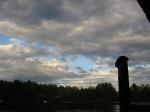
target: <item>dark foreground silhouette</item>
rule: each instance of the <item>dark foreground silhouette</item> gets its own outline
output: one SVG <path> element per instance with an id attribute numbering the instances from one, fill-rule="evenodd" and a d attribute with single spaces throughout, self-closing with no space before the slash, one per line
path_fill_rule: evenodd
<path id="1" fill-rule="evenodd" d="M 67 87 L 59 86 L 51 84 L 39 84 L 30 81 L 24 82 L 17 80 L 13 82 L 1 81 L 0 82 L 0 109 L 3 110 L 41 110 L 45 109 L 46 110 L 65 109 L 90 108 L 101 108 L 105 107 L 102 105 L 106 105 L 108 106 L 115 102 L 117 98 L 117 93 L 113 86 L 109 83 L 107 83 L 99 84 L 95 87 L 84 88 L 80 89 L 76 87 Z"/>
<path id="2" fill-rule="evenodd" d="M 148 0 L 137 0 L 139 4 L 143 10 L 149 22 L 150 22 L 150 6 L 149 8 L 150 4 L 150 1 Z"/>
<path id="3" fill-rule="evenodd" d="M 72 87 L 66 86 L 68 87 L 59 86 L 51 84 L 40 84 L 30 81 L 25 82 L 17 80 L 16 80 L 12 82 L 4 81 L 0 81 L 0 110 L 35 110 L 33 111 L 42 110 L 56 110 L 77 109 L 95 109 L 106 110 L 107 112 L 111 112 L 113 109 L 112 105 L 117 102 L 118 102 L 118 94 L 114 87 L 109 83 L 105 83 L 99 84 L 95 87 L 83 88 Z M 131 87 L 131 95 L 130 99 L 132 103 L 138 103 L 139 105 L 139 102 L 143 104 L 143 102 L 145 103 L 150 102 L 150 86 L 148 85 L 144 85 L 138 86 L 134 83 Z"/>
<path id="4" fill-rule="evenodd" d="M 128 62 L 129 58 L 125 56 L 120 56 L 116 61 L 115 65 L 118 69 L 118 74 L 119 90 L 119 96 L 120 108 L 120 112 L 129 112 L 130 101 L 129 98 L 129 82 L 128 67 Z"/>

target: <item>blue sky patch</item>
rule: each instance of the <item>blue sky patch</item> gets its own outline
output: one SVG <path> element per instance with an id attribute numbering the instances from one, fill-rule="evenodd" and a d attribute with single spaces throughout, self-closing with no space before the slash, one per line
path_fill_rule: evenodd
<path id="1" fill-rule="evenodd" d="M 11 37 L 7 35 L 0 33 L 0 44 L 2 45 L 9 44 L 10 43 L 10 39 Z"/>
<path id="2" fill-rule="evenodd" d="M 79 55 L 75 56 L 71 56 L 70 55 L 69 60 L 73 69 L 75 69 L 77 67 L 81 67 L 83 70 L 88 71 L 94 67 L 95 66 L 91 59 L 82 55 Z"/>

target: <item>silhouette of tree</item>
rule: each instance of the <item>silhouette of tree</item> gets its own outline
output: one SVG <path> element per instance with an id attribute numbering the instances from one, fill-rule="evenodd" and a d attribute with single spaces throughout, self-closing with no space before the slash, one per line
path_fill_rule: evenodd
<path id="1" fill-rule="evenodd" d="M 66 86 L 68 87 L 59 86 L 52 84 L 40 84 L 30 81 L 26 81 L 26 82 L 18 80 L 12 81 L 14 82 L 2 81 L 1 79 L 0 84 L 0 109 L 3 110 L 39 110 L 44 109 L 49 110 L 54 109 L 58 109 L 71 108 L 69 109 L 76 108 L 99 108 L 110 105 L 114 102 L 118 101 L 118 94 L 112 84 L 108 83 L 103 83 L 99 84 L 95 87 L 81 88 Z M 130 97 L 132 102 L 146 102 L 150 101 L 150 95 L 149 97 L 150 91 L 150 86 L 148 85 L 144 85 L 138 86 L 134 83 L 131 87 L 131 97 Z"/>

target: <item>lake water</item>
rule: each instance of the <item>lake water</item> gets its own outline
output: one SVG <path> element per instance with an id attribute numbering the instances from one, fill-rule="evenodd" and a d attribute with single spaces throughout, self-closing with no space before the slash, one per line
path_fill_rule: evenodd
<path id="1" fill-rule="evenodd" d="M 120 112 L 119 107 L 119 105 L 114 105 L 113 108 L 113 110 L 108 110 L 110 109 L 106 110 L 70 110 L 58 111 L 54 111 L 57 112 Z"/>
<path id="2" fill-rule="evenodd" d="M 120 112 L 119 109 L 119 105 L 114 105 L 113 108 L 113 110 L 108 110 L 110 109 L 106 110 L 69 110 L 57 111 L 58 110 L 54 111 L 40 111 L 43 112 Z M 14 112 L 12 111 L 0 111 L 1 112 Z M 27 112 L 37 112 L 35 111 L 24 111 Z M 23 112 L 21 111 L 15 111 L 18 112 Z"/>

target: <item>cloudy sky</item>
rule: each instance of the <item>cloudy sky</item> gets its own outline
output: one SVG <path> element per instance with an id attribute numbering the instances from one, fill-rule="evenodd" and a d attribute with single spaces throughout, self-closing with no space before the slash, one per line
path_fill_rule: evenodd
<path id="1" fill-rule="evenodd" d="M 117 68 L 115 68 L 114 64 L 119 55 L 126 55 L 129 59 L 130 84 L 134 83 L 141 84 L 150 83 L 150 25 L 143 12 L 136 1 L 137 0 L 0 0 L 0 80 L 12 80 L 16 79 L 25 80 L 31 80 L 42 83 L 54 83 L 60 85 L 80 86 L 84 87 L 93 86 L 99 83 L 106 82 L 111 82 L 116 88 L 117 84 Z"/>

